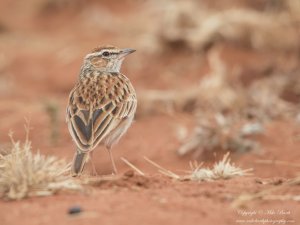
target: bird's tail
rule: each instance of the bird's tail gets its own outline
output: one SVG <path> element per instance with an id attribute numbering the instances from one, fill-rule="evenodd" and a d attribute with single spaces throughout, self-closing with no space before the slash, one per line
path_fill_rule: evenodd
<path id="1" fill-rule="evenodd" d="M 74 158 L 72 165 L 72 176 L 76 176 L 80 175 L 83 170 L 85 164 L 88 159 L 88 154 L 87 152 L 83 152 L 77 151 Z"/>

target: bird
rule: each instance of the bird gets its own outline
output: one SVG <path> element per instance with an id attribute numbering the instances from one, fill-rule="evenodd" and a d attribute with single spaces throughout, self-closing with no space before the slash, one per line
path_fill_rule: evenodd
<path id="1" fill-rule="evenodd" d="M 72 176 L 76 176 L 81 175 L 87 161 L 92 157 L 94 149 L 98 146 L 104 146 L 109 154 L 113 170 L 113 174 L 117 174 L 117 170 L 112 153 L 112 146 L 118 142 L 132 124 L 137 106 L 137 99 L 135 90 L 129 79 L 125 75 L 120 72 L 121 66 L 123 61 L 126 56 L 136 51 L 130 48 L 119 48 L 109 45 L 97 47 L 85 56 L 80 72 L 78 81 L 70 93 L 66 113 L 66 120 L 70 134 L 77 147 L 71 167 L 71 172 Z M 92 161 L 93 169 L 95 173 L 95 167 Z"/>

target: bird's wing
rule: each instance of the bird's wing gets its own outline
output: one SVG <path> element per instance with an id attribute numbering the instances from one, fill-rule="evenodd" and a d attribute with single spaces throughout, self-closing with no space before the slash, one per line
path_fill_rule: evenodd
<path id="1" fill-rule="evenodd" d="M 117 127 L 124 118 L 128 117 L 132 117 L 135 112 L 137 103 L 135 92 L 128 79 L 123 77 L 123 81 L 116 77 L 107 90 L 103 88 L 98 91 L 93 91 L 93 85 L 89 87 L 80 82 L 72 91 L 69 98 L 69 103 L 67 109 L 67 117 L 68 127 L 73 139 L 81 151 L 87 151 L 91 150 L 99 144 L 111 131 Z M 106 77 L 101 77 L 102 81 L 106 82 L 105 79 L 111 79 Z"/>

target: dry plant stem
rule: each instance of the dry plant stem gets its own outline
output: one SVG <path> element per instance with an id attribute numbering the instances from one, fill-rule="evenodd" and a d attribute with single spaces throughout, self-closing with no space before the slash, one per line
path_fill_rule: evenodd
<path id="1" fill-rule="evenodd" d="M 191 160 L 189 163 L 189 165 L 192 171 L 198 170 L 203 166 L 203 162 L 199 163 L 195 160 L 195 161 L 192 162 Z"/>
<path id="2" fill-rule="evenodd" d="M 176 174 L 171 171 L 164 168 L 151 160 L 149 158 L 145 157 L 144 158 L 145 160 L 154 166 L 159 169 L 159 172 L 167 176 L 175 179 L 180 180 L 182 179 L 182 177 Z"/>
<path id="3" fill-rule="evenodd" d="M 232 206 L 234 208 L 238 208 L 245 205 L 248 202 L 257 199 L 261 198 L 264 199 L 270 195 L 269 193 L 291 185 L 299 185 L 300 183 L 300 176 L 288 181 L 285 183 L 279 186 L 277 186 L 266 189 L 254 194 L 241 194 L 241 195 L 237 197 L 237 199 L 233 201 Z"/>
<path id="4" fill-rule="evenodd" d="M 271 164 L 280 165 L 287 166 L 296 167 L 300 168 L 300 164 L 298 163 L 294 163 L 278 160 L 257 160 L 254 162 L 261 164 Z"/>
<path id="5" fill-rule="evenodd" d="M 289 200 L 300 201 L 300 195 L 269 195 L 267 196 L 266 196 L 262 199 L 269 200 L 277 200 L 284 201 Z"/>
<path id="6" fill-rule="evenodd" d="M 143 176 L 145 176 L 145 173 L 144 173 L 139 169 L 127 160 L 125 158 L 121 157 L 121 160 L 127 165 L 137 172 L 139 174 Z"/>

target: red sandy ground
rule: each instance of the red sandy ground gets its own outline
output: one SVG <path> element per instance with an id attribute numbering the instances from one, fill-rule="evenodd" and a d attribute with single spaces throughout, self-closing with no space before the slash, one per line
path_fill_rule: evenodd
<path id="1" fill-rule="evenodd" d="M 257 199 L 247 202 L 240 208 L 231 207 L 233 202 L 242 193 L 255 193 L 279 185 L 300 174 L 298 168 L 289 165 L 259 164 L 258 159 L 280 160 L 293 163 L 300 163 L 299 140 L 300 128 L 291 120 L 272 121 L 267 125 L 265 134 L 259 138 L 261 149 L 245 154 L 232 154 L 232 160 L 242 168 L 254 168 L 254 176 L 210 182 L 175 181 L 158 174 L 157 170 L 148 164 L 142 157 L 146 156 L 164 167 L 176 172 L 189 169 L 188 163 L 193 157 L 189 156 L 182 158 L 175 153 L 180 144 L 175 135 L 176 125 L 184 125 L 191 131 L 193 127 L 193 117 L 189 114 L 179 113 L 172 116 L 162 115 L 139 116 L 126 135 L 114 149 L 115 157 L 120 173 L 118 179 L 86 187 L 85 191 L 80 193 L 59 193 L 53 196 L 27 199 L 19 201 L 8 201 L 0 200 L 0 225 L 81 224 L 153 224 L 157 225 L 170 224 L 264 224 L 260 222 L 247 223 L 240 220 L 267 219 L 271 220 L 284 219 L 294 225 L 300 224 L 300 208 L 299 201 L 287 200 L 265 200 Z M 0 142 L 4 147 L 9 143 L 8 132 L 13 129 L 15 139 L 24 139 L 24 117 L 30 118 L 32 129 L 30 135 L 34 149 L 40 149 L 41 153 L 72 159 L 74 147 L 64 122 L 64 111 L 68 94 L 76 80 L 82 58 L 89 49 L 101 43 L 116 43 L 128 47 L 134 47 L 134 42 L 130 34 L 126 33 L 126 29 L 117 33 L 110 31 L 104 34 L 98 30 L 88 33 L 80 23 L 82 18 L 75 13 L 80 9 L 76 8 L 60 11 L 54 16 L 52 11 L 46 15 L 37 15 L 36 1 L 32 0 L 25 3 L 19 3 L 7 0 L 0 2 L 0 22 L 6 30 L 0 34 L 0 44 L 6 63 L 1 70 L 0 78 L 8 82 L 1 86 L 0 112 L 2 119 L 0 127 Z M 209 70 L 205 57 L 182 52 L 168 52 L 157 55 L 149 55 L 138 52 L 125 61 L 123 70 L 131 79 L 138 91 L 144 89 L 166 89 L 187 87 L 197 81 Z M 271 65 L 275 71 L 288 72 L 297 69 L 298 53 L 277 53 L 275 58 L 273 52 L 259 52 L 223 43 L 222 57 L 229 67 L 242 66 L 245 76 L 251 74 L 259 76 Z M 129 18 L 131 13 L 141 9 L 142 1 L 137 5 L 132 1 L 126 1 L 122 6 L 106 1 L 102 1 L 102 7 L 89 0 L 93 6 L 107 10 L 117 18 Z M 49 117 L 44 108 L 51 102 L 58 107 L 58 127 L 59 137 L 56 144 L 50 141 L 51 126 Z M 99 174 L 109 174 L 112 170 L 107 152 L 100 148 L 93 157 Z M 143 171 L 147 173 L 146 177 L 125 173 L 130 169 L 119 158 L 124 157 Z M 291 195 L 299 195 L 300 185 L 283 187 L 272 194 Z M 71 216 L 67 213 L 69 208 L 79 204 L 84 211 L 79 215 Z M 209 166 L 224 154 L 219 152 L 216 157 L 199 158 Z M 175 67 L 173 74 L 167 72 Z M 67 55 L 68 59 L 61 60 Z M 88 166 L 87 173 L 91 170 Z"/>

